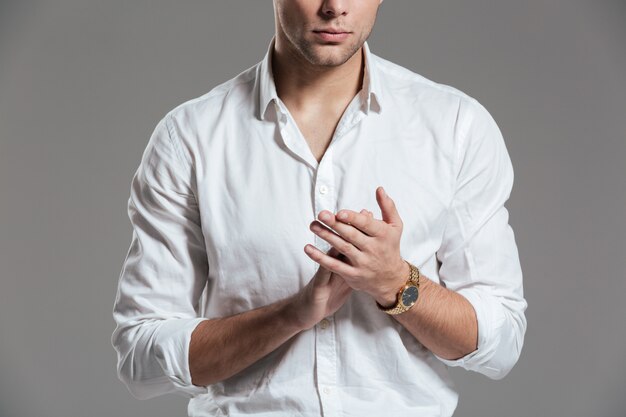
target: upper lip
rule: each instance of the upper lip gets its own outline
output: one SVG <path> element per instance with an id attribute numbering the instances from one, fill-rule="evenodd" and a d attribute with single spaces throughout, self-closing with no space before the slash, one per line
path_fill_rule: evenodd
<path id="1" fill-rule="evenodd" d="M 318 32 L 337 33 L 349 33 L 348 31 L 334 28 L 321 28 L 323 29 L 318 29 L 314 30 L 314 32 Z"/>

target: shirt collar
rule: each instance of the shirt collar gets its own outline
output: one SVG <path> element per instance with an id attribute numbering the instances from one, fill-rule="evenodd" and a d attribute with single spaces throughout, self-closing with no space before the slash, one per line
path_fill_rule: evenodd
<path id="1" fill-rule="evenodd" d="M 278 97 L 272 71 L 272 57 L 275 41 L 275 36 L 273 36 L 267 49 L 265 56 L 257 68 L 256 74 L 255 87 L 258 99 L 257 106 L 257 117 L 262 120 L 265 120 L 268 105 L 273 101 L 278 102 Z M 364 52 L 365 68 L 363 80 L 363 87 L 360 92 L 364 97 L 366 115 L 371 110 L 381 113 L 381 91 L 379 77 L 374 57 L 369 48 L 367 41 L 365 41 L 362 48 Z"/>

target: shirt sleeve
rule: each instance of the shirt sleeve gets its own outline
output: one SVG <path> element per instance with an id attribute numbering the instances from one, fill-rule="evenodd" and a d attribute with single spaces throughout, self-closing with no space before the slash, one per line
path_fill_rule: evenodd
<path id="1" fill-rule="evenodd" d="M 207 388 L 193 385 L 191 381 L 188 353 L 191 333 L 202 320 L 199 313 L 199 301 L 207 280 L 208 264 L 198 207 L 193 190 L 191 164 L 186 163 L 167 116 L 156 125 L 131 182 L 130 197 L 128 201 L 128 215 L 133 228 L 131 243 L 120 274 L 113 314 L 116 325 L 111 340 L 117 354 L 117 374 L 136 398 L 145 399 L 168 393 L 176 393 L 188 397 L 207 392 Z"/>
<path id="2" fill-rule="evenodd" d="M 437 258 L 440 263 L 439 275 L 444 286 L 466 297 L 475 310 L 478 327 L 478 346 L 476 350 L 457 360 L 448 360 L 435 356 L 449 366 L 458 366 L 483 374 L 492 379 L 501 379 L 511 370 L 520 356 L 527 324 L 525 314 L 527 304 L 523 294 L 522 273 L 514 233 L 508 222 L 509 214 L 504 205 L 511 193 L 514 176 L 513 168 L 501 132 L 492 117 L 484 107 L 473 98 L 462 104 L 459 111 L 460 140 L 457 155 L 455 193 L 449 210 L 447 223 L 442 244 L 437 253 Z"/>

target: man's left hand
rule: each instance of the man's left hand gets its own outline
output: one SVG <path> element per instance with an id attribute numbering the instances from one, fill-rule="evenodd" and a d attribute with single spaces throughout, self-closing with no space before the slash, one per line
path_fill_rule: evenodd
<path id="1" fill-rule="evenodd" d="M 325 268 L 341 276 L 349 286 L 356 290 L 365 291 L 376 299 L 381 305 L 386 306 L 394 304 L 396 300 L 396 294 L 409 277 L 410 268 L 400 255 L 400 242 L 403 224 L 394 202 L 384 191 L 382 187 L 377 187 L 376 198 L 382 214 L 382 220 L 378 220 L 365 210 L 358 212 L 342 209 L 336 215 L 326 210 L 321 211 L 318 216 L 319 221 L 315 219 L 310 226 L 312 231 L 326 241 L 344 256 L 337 258 L 329 256 L 312 245 L 305 245 L 305 251 L 310 258 Z"/>

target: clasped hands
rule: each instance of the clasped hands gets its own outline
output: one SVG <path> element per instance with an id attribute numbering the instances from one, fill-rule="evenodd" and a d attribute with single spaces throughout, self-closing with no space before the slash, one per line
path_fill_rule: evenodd
<path id="1" fill-rule="evenodd" d="M 321 211 L 318 216 L 319 221 L 315 219 L 310 225 L 311 231 L 329 243 L 340 256 L 334 257 L 321 251 L 311 244 L 305 246 L 304 251 L 308 256 L 322 267 L 339 276 L 354 290 L 364 291 L 372 296 L 382 305 L 390 305 L 395 302 L 397 292 L 406 281 L 410 273 L 410 268 L 400 255 L 400 242 L 403 224 L 394 202 L 384 191 L 383 187 L 377 187 L 376 192 L 376 199 L 382 214 L 382 220 L 374 219 L 372 213 L 366 210 L 358 212 L 346 209 L 340 210 L 336 215 L 326 210 Z"/>

